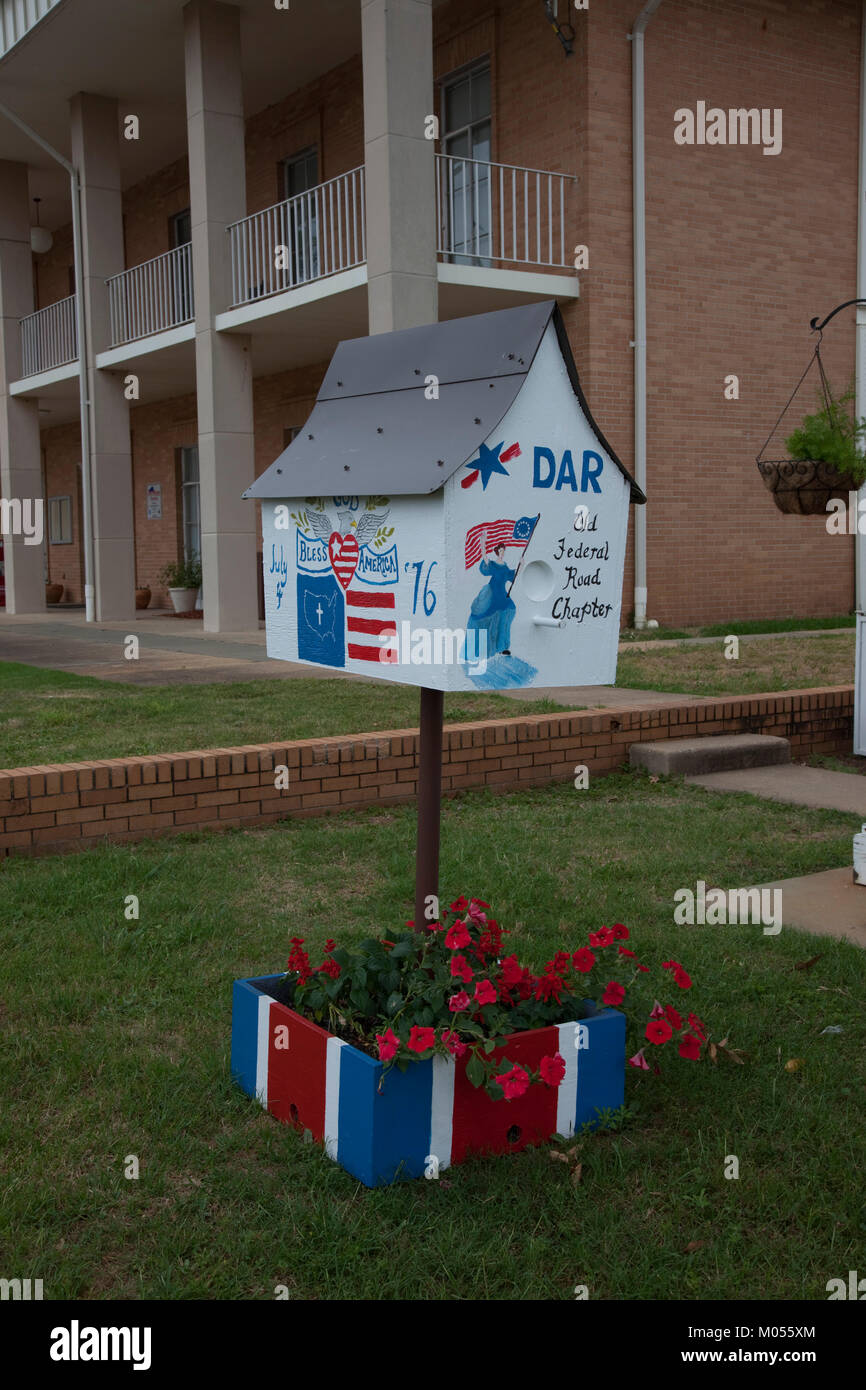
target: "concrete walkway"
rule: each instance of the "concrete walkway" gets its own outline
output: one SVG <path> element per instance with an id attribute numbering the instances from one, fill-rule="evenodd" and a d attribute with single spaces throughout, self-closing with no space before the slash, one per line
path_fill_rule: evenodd
<path id="1" fill-rule="evenodd" d="M 866 776 L 791 764 L 712 773 L 686 777 L 687 782 L 720 792 L 745 792 L 772 800 L 811 807 L 838 810 L 866 820 Z"/>
<path id="2" fill-rule="evenodd" d="M 686 781 L 712 791 L 748 793 L 775 801 L 815 808 L 838 810 L 851 815 L 851 835 L 859 831 L 866 818 L 866 776 L 790 764 L 686 777 Z M 854 884 L 852 861 L 839 868 L 756 886 L 780 890 L 783 928 L 791 927 L 866 947 L 866 886 Z"/>
<path id="3" fill-rule="evenodd" d="M 370 681 L 375 678 L 269 659 L 267 655 L 265 629 L 235 633 L 205 633 L 201 619 L 182 619 L 165 612 L 144 610 L 129 622 L 86 623 L 83 610 L 57 610 L 38 615 L 0 615 L 0 659 L 123 683 L 153 685 L 251 681 L 261 679 L 335 678 Z M 685 704 L 693 697 L 610 687 L 576 685 L 565 689 L 535 688 L 499 692 L 516 700 L 551 701 L 566 709 Z M 133 661 L 124 658 L 124 639 L 132 633 L 139 638 L 139 660 Z"/>

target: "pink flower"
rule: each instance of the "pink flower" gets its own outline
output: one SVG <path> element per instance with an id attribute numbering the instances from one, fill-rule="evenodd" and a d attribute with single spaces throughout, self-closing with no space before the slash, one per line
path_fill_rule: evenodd
<path id="1" fill-rule="evenodd" d="M 561 1054 L 557 1053 L 541 1059 L 539 1067 L 541 1078 L 548 1086 L 555 1087 L 561 1085 L 566 1069 L 566 1063 Z"/>
<path id="2" fill-rule="evenodd" d="M 389 1061 L 394 1057 L 399 1047 L 399 1040 L 389 1026 L 384 1035 L 376 1035 L 376 1041 L 379 1046 L 379 1059 L 382 1061 Z"/>
<path id="3" fill-rule="evenodd" d="M 458 977 L 462 979 L 465 984 L 473 979 L 473 972 L 466 959 L 463 955 L 458 953 L 452 956 L 450 963 L 450 972 L 453 977 Z"/>
<path id="4" fill-rule="evenodd" d="M 521 1067 L 514 1065 L 511 1071 L 495 1078 L 504 1091 L 506 1100 L 520 1097 L 527 1091 L 530 1081 L 528 1073 Z"/>
<path id="5" fill-rule="evenodd" d="M 602 1000 L 603 1004 L 617 1006 L 622 1003 L 625 996 L 625 988 L 617 982 L 611 981 L 608 984 L 603 995 Z"/>
<path id="6" fill-rule="evenodd" d="M 591 950 L 587 947 L 583 947 L 576 951 L 573 956 L 573 961 L 574 969 L 581 973 L 586 973 L 590 972 L 596 963 L 596 958 Z"/>
<path id="7" fill-rule="evenodd" d="M 664 1010 L 664 1014 L 668 1021 L 672 1026 L 675 1031 L 679 1031 L 683 1025 L 681 1016 L 672 1006 L 667 1005 Z"/>
<path id="8" fill-rule="evenodd" d="M 649 1070 L 649 1066 L 644 1055 L 644 1050 L 642 1047 L 634 1056 L 629 1059 L 629 1065 L 640 1069 Z"/>
<path id="9" fill-rule="evenodd" d="M 482 1006 L 496 1002 L 497 996 L 497 992 L 493 984 L 488 980 L 482 980 L 476 984 L 474 997 L 477 1003 Z"/>
<path id="10" fill-rule="evenodd" d="M 470 1006 L 470 999 L 465 990 L 462 990 L 449 997 L 449 1010 L 453 1013 L 464 1011 Z"/>
<path id="11" fill-rule="evenodd" d="M 450 1053 L 455 1057 L 459 1059 L 467 1050 L 467 1045 L 461 1042 L 456 1032 L 444 1030 L 441 1035 L 442 1040 Z"/>
<path id="12" fill-rule="evenodd" d="M 434 1046 L 436 1039 L 435 1031 L 432 1027 L 418 1026 L 413 1026 L 410 1031 L 407 1047 L 417 1053 L 423 1053 Z"/>
<path id="13" fill-rule="evenodd" d="M 470 944 L 471 938 L 470 934 L 463 921 L 457 921 L 447 930 L 445 938 L 445 943 L 448 948 L 452 950 L 457 950 Z"/>
<path id="14" fill-rule="evenodd" d="M 663 1007 L 659 1001 L 655 999 L 653 1008 L 650 1014 L 650 1018 L 653 1019 L 664 1017 L 665 1011 Z"/>
<path id="15" fill-rule="evenodd" d="M 478 901 L 473 899 L 470 903 L 467 914 L 472 922 L 477 925 L 481 925 L 485 924 L 487 920 L 486 915 L 481 909 L 481 905 Z"/>

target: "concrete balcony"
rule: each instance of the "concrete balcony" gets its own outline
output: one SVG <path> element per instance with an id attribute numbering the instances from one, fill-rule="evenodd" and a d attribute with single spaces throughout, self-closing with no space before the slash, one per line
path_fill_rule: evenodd
<path id="1" fill-rule="evenodd" d="M 8 385 L 11 396 L 38 399 L 44 425 L 66 423 L 75 419 L 78 411 L 79 395 L 78 378 L 79 370 L 76 307 L 76 296 L 72 295 L 19 320 L 21 344 L 22 376 Z"/>
<path id="2" fill-rule="evenodd" d="M 76 296 L 72 295 L 20 320 L 22 363 L 23 378 L 28 378 L 42 375 L 76 362 L 78 357 L 76 310 Z"/>
<path id="3" fill-rule="evenodd" d="M 164 333 L 192 323 L 194 316 L 191 246 L 187 243 L 108 279 L 111 343 L 112 348 Z"/>
<path id="4" fill-rule="evenodd" d="M 216 316 L 217 330 L 251 333 L 256 375 L 329 356 L 338 340 L 367 333 L 365 170 L 360 167 L 285 201 L 240 220 L 228 229 L 232 284 L 232 307 Z M 580 287 L 569 256 L 575 182 L 574 176 L 509 165 L 436 156 L 436 211 L 440 318 L 451 318 L 549 297 L 576 298 Z"/>

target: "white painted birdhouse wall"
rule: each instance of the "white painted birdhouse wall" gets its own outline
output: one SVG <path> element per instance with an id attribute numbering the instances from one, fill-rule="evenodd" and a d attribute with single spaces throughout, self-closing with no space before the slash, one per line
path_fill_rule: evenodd
<path id="1" fill-rule="evenodd" d="M 501 423 L 484 443 L 498 453 L 504 473 L 491 469 L 486 477 L 469 466 L 456 471 L 446 485 L 445 531 L 449 616 L 453 625 L 487 634 L 487 667 L 467 676 L 458 668 L 461 681 L 450 689 L 505 688 L 512 686 L 560 687 L 578 684 L 609 684 L 615 681 L 629 505 L 629 482 L 599 442 L 573 390 L 552 323 L 547 328 L 523 388 Z M 586 508 L 585 529 L 575 532 L 576 507 Z M 498 541 L 506 544 L 497 557 L 491 549 Z"/>
<path id="2" fill-rule="evenodd" d="M 268 655 L 444 691 L 613 683 L 615 677 L 630 484 L 596 437 L 572 388 L 554 327 L 549 323 L 517 400 L 467 465 L 459 467 L 436 493 L 393 497 L 332 497 L 262 502 L 264 586 Z M 575 531 L 576 507 L 585 508 L 585 525 Z"/>

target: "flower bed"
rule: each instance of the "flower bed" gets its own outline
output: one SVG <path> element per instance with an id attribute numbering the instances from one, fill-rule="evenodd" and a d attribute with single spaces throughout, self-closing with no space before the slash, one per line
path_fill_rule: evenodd
<path id="1" fill-rule="evenodd" d="M 649 970 L 624 943 L 631 935 L 623 924 L 598 929 L 574 954 L 559 950 L 538 975 L 503 950 L 504 933 L 481 900 L 459 897 L 438 919 L 396 939 L 370 938 L 350 952 L 327 940 L 323 962 L 313 969 L 302 938 L 293 938 L 286 974 L 235 981 L 231 1074 L 278 1118 L 304 1129 L 349 1171 L 371 1186 L 421 1174 L 428 1161 L 437 1170 L 474 1152 L 504 1153 L 600 1122 L 623 1103 L 626 1019 L 615 1010 Z M 654 1001 L 643 1037 L 657 1050 L 678 1035 L 680 1058 L 698 1061 L 705 1046 L 714 1061 L 718 1055 L 699 1018 Z M 661 965 L 681 991 L 693 984 L 681 963 L 670 959 Z M 603 1011 L 583 995 L 598 969 L 607 983 L 597 985 Z M 628 1060 L 632 1067 L 653 1072 L 643 1047 Z"/>
<path id="2" fill-rule="evenodd" d="M 519 1075 L 512 1083 L 522 1089 L 508 1101 L 494 1099 L 467 1078 L 468 1051 L 461 1057 L 435 1055 L 401 1070 L 374 1058 L 273 998 L 285 976 L 237 980 L 234 985 L 231 1070 L 236 1081 L 280 1120 L 308 1132 L 346 1170 L 370 1187 L 425 1175 L 434 1156 L 436 1172 L 473 1154 L 514 1152 L 559 1133 L 569 1137 L 586 1124 L 595 1124 L 623 1104 L 625 1064 L 625 1016 L 614 1009 L 557 1025 L 509 1035 L 490 1055 L 495 1066 L 506 1056 L 513 1072 L 528 1074 L 556 1054 L 564 1061 L 559 1083 L 522 1086 Z"/>

